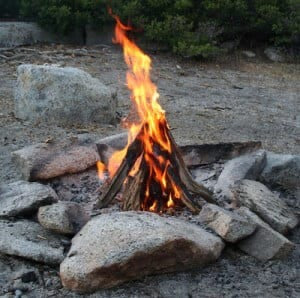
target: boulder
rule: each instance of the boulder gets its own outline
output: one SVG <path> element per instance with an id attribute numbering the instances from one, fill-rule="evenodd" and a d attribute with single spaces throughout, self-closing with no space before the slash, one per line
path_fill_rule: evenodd
<path id="1" fill-rule="evenodd" d="M 243 179 L 255 179 L 259 176 L 265 165 L 266 161 L 266 153 L 262 150 L 258 150 L 258 151 L 235 158 L 226 162 L 224 168 L 219 177 L 215 186 L 214 192 L 220 196 L 227 199 L 232 200 L 234 196 L 233 197 L 232 187 L 239 181 Z"/>
<path id="2" fill-rule="evenodd" d="M 96 164 L 96 161 L 100 160 L 100 159 L 96 145 L 88 142 L 81 142 L 73 143 L 66 141 L 67 142 L 57 143 L 56 142 L 35 144 L 16 151 L 12 153 L 12 158 L 22 175 L 24 179 L 31 181 L 40 180 L 44 180 L 60 176 L 66 174 L 78 173 Z"/>
<path id="3" fill-rule="evenodd" d="M 255 53 L 251 51 L 245 51 L 247 50 L 243 51 L 242 52 L 243 56 L 246 58 L 255 58 L 256 56 L 256 54 Z"/>
<path id="4" fill-rule="evenodd" d="M 250 235 L 255 231 L 256 225 L 253 221 L 249 221 L 247 217 L 241 216 L 240 214 L 226 210 L 218 206 L 211 204 L 206 204 L 202 209 L 199 215 L 200 221 L 204 223 L 227 242 L 234 243 Z"/>
<path id="5" fill-rule="evenodd" d="M 284 56 L 282 55 L 280 50 L 273 47 L 269 47 L 264 50 L 264 53 L 269 60 L 273 62 L 284 62 L 285 60 Z"/>
<path id="6" fill-rule="evenodd" d="M 24 120 L 70 126 L 77 125 L 82 125 L 94 122 L 101 123 L 111 123 L 115 121 L 116 107 L 117 103 L 116 96 L 111 90 L 98 80 L 92 77 L 87 73 L 82 70 L 70 67 L 63 68 L 54 66 L 25 64 L 18 67 L 17 72 L 18 77 L 15 92 L 15 113 L 16 117 Z"/>
<path id="7" fill-rule="evenodd" d="M 60 234 L 73 235 L 77 233 L 86 223 L 89 219 L 89 215 L 80 204 L 72 202 L 58 202 L 58 203 L 46 206 L 40 207 L 38 213 L 38 219 L 40 224 L 45 228 L 52 231 Z"/>
<path id="8" fill-rule="evenodd" d="M 58 198 L 54 190 L 49 186 L 44 185 L 37 183 L 31 183 L 24 181 L 19 181 L 3 185 L 0 185 L 0 217 L 7 217 L 30 214 L 36 211 L 41 206 L 49 204 L 56 202 Z"/>
<path id="9" fill-rule="evenodd" d="M 0 22 L 0 47 L 13 47 L 23 45 L 28 45 L 33 44 L 39 42 L 53 42 L 54 40 L 53 36 L 52 36 L 35 23 L 27 22 Z"/>
<path id="10" fill-rule="evenodd" d="M 58 265 L 64 259 L 64 249 L 61 240 L 67 240 L 63 238 L 59 238 L 46 230 L 37 223 L 26 220 L 22 220 L 15 222 L 4 220 L 0 220 L 0 253 L 5 254 L 22 257 L 31 260 L 53 265 Z"/>
<path id="11" fill-rule="evenodd" d="M 247 217 L 251 220 L 256 223 L 257 227 L 255 233 L 243 240 L 238 243 L 238 247 L 243 251 L 248 254 L 262 261 L 266 261 L 271 259 L 282 258 L 287 256 L 294 248 L 294 244 L 282 235 L 271 228 L 268 224 L 263 221 L 255 214 L 245 207 L 241 207 L 238 212 L 242 215 Z"/>
<path id="12" fill-rule="evenodd" d="M 271 152 L 267 152 L 266 166 L 265 167 L 261 174 L 261 180 L 265 183 L 272 186 L 280 186 L 286 189 L 294 191 L 295 190 L 300 190 L 300 155 L 278 154 Z"/>
<path id="13" fill-rule="evenodd" d="M 277 231 L 283 234 L 287 233 L 291 229 L 295 228 L 298 224 L 298 220 L 296 216 L 283 200 L 276 195 L 271 192 L 268 188 L 259 182 L 248 180 L 242 180 L 239 185 L 235 189 L 235 197 L 238 205 L 247 207 L 258 215 L 266 222 Z"/>
<path id="14" fill-rule="evenodd" d="M 130 280 L 140 278 L 146 275 L 180 271 L 193 268 L 198 268 L 216 260 L 220 255 L 224 245 L 221 239 L 207 232 L 200 227 L 175 218 L 165 218 L 153 213 L 141 212 L 117 212 L 109 214 L 103 214 L 93 218 L 83 228 L 72 240 L 72 246 L 67 257 L 60 266 L 60 274 L 63 285 L 68 288 L 80 292 L 91 292 L 103 288 L 109 288 Z"/>

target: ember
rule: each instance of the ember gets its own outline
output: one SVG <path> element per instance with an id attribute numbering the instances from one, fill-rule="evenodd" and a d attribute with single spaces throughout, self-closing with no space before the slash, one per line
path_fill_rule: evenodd
<path id="1" fill-rule="evenodd" d="M 115 152 L 110 158 L 107 166 L 100 162 L 98 164 L 99 177 L 104 178 L 104 172 L 108 172 L 111 180 L 108 186 L 99 199 L 98 206 L 108 205 L 123 186 L 123 210 L 140 210 L 156 212 L 163 212 L 170 208 L 184 204 L 194 212 L 198 212 L 201 204 L 194 199 L 200 196 L 208 201 L 212 201 L 211 195 L 209 191 L 194 181 L 184 164 L 181 154 L 178 149 L 172 136 L 163 110 L 158 101 L 159 95 L 157 88 L 150 78 L 151 62 L 150 57 L 143 53 L 125 34 L 133 28 L 123 25 L 118 16 L 111 14 L 116 21 L 114 42 L 121 44 L 123 48 L 124 58 L 129 68 L 127 75 L 127 84 L 131 92 L 131 98 L 139 117 L 139 123 L 130 123 L 128 141 L 127 145 L 123 150 Z"/>

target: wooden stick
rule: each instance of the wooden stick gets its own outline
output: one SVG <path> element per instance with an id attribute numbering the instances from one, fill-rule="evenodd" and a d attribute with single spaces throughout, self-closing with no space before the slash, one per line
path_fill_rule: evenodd
<path id="1" fill-rule="evenodd" d="M 193 201 L 188 191 L 185 186 L 180 180 L 174 171 L 172 167 L 169 167 L 167 172 L 169 179 L 171 179 L 181 190 L 181 199 L 184 204 L 194 213 L 198 213 L 200 212 L 200 208 L 197 207 Z"/>
<path id="2" fill-rule="evenodd" d="M 144 165 L 144 159 L 140 167 L 138 171 L 134 177 L 128 176 L 127 179 L 128 179 L 127 183 L 123 192 L 123 210 L 137 210 L 135 211 L 141 210 L 141 196 L 142 190 L 144 186 L 143 184 L 145 181 L 146 168 Z M 143 159 L 143 155 L 141 158 Z"/>
<path id="3" fill-rule="evenodd" d="M 183 183 L 184 183 L 188 190 L 194 193 L 198 194 L 204 198 L 207 202 L 211 203 L 216 204 L 212 196 L 212 193 L 206 188 L 202 185 L 195 182 L 193 178 L 187 168 L 184 162 L 181 154 L 178 147 L 175 142 L 174 138 L 169 130 L 166 130 L 167 133 L 171 142 L 172 147 L 172 151 L 174 154 L 171 163 L 172 163 L 176 163 L 178 167 L 180 178 Z M 175 165 L 173 164 L 173 168 Z"/>
<path id="4" fill-rule="evenodd" d="M 139 138 L 136 138 L 128 148 L 127 153 L 120 166 L 114 176 L 108 187 L 100 196 L 97 200 L 95 207 L 98 208 L 102 208 L 108 205 L 114 198 L 121 188 L 130 170 L 141 153 L 142 155 L 142 147 Z"/>

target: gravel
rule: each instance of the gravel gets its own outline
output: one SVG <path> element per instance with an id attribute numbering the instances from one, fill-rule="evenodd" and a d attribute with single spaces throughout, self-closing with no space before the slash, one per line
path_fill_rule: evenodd
<path id="1" fill-rule="evenodd" d="M 198 143 L 224 142 L 253 140 L 262 141 L 264 149 L 279 153 L 300 154 L 300 110 L 299 89 L 300 65 L 290 64 L 265 63 L 257 60 L 249 61 L 242 60 L 238 55 L 227 61 L 204 64 L 200 62 L 180 60 L 167 54 L 151 55 L 153 59 L 153 78 L 159 89 L 162 105 L 165 110 L 176 141 L 183 145 Z M 296 248 L 286 259 L 270 261 L 262 263 L 232 247 L 228 246 L 218 262 L 201 270 L 147 277 L 110 290 L 99 291 L 93 297 L 257 297 L 300 297 L 300 229 L 297 228 L 288 235 L 289 240 L 295 243 Z M 0 182 L 6 183 L 18 180 L 21 176 L 11 161 L 11 152 L 32 144 L 54 139 L 61 140 L 67 137 L 87 135 L 95 140 L 120 132 L 120 126 L 90 124 L 83 126 L 78 125 L 66 128 L 54 124 L 50 127 L 41 123 L 29 124 L 14 117 L 13 110 L 13 90 L 16 83 L 16 68 L 21 62 L 16 61 L 0 64 Z M 58 46 L 34 46 L 35 54 L 25 55 L 21 63 L 55 63 L 64 66 L 79 67 L 99 79 L 113 90 L 117 90 L 119 102 L 118 113 L 120 117 L 127 115 L 130 105 L 129 94 L 125 85 L 125 75 L 126 67 L 120 50 L 113 47 L 109 47 L 93 49 L 93 54 L 75 58 L 61 53 L 69 47 Z M 32 297 L 81 297 L 62 288 L 58 274 L 58 268 L 34 263 L 7 256 L 0 256 L 0 295 L 10 294 L 14 297 L 16 290 L 13 286 L 15 272 L 25 266 L 39 272 L 37 281 L 26 283 L 28 290 L 23 294 Z M 45 53 L 53 50 L 53 54 Z M 175 65 L 180 65 L 180 71 Z"/>

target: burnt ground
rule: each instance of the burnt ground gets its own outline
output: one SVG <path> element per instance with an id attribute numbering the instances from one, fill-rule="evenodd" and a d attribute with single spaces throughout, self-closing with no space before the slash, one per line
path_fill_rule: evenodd
<path id="1" fill-rule="evenodd" d="M 264 149 L 285 153 L 300 153 L 300 101 L 299 90 L 300 66 L 295 64 L 272 64 L 260 59 L 251 61 L 242 59 L 238 54 L 220 61 L 208 63 L 181 60 L 168 54 L 155 54 L 150 52 L 153 62 L 153 79 L 158 86 L 161 97 L 160 101 L 165 111 L 177 143 L 186 144 L 256 140 L 262 141 Z M 147 277 L 137 281 L 125 284 L 115 289 L 100 291 L 90 297 L 300 297 L 300 229 L 298 228 L 287 237 L 297 245 L 294 251 L 286 260 L 274 260 L 263 264 L 229 246 L 217 263 L 198 271 Z M 17 64 L 23 63 L 53 63 L 81 68 L 118 91 L 119 104 L 118 113 L 121 117 L 127 115 L 130 107 L 129 94 L 125 85 L 125 74 L 126 68 L 120 50 L 113 47 L 88 48 L 83 56 L 62 54 L 67 47 L 49 46 L 37 46 L 24 51 L 22 58 L 13 59 L 0 65 L 0 182 L 5 183 L 19 179 L 20 175 L 12 163 L 10 153 L 27 145 L 43 141 L 50 137 L 60 140 L 68 136 L 87 134 L 96 138 L 113 134 L 121 130 L 120 125 L 99 125 L 95 124 L 83 127 L 68 127 L 48 126 L 41 123 L 30 124 L 15 118 L 13 112 L 13 90 L 15 85 Z M 63 289 L 58 278 L 58 268 L 53 268 L 5 256 L 0 256 L 0 295 L 19 289 L 24 293 L 23 297 L 77 297 L 77 295 Z M 24 267 L 36 270 L 39 280 L 19 285 L 15 283 L 16 273 L 22 271 Z"/>

